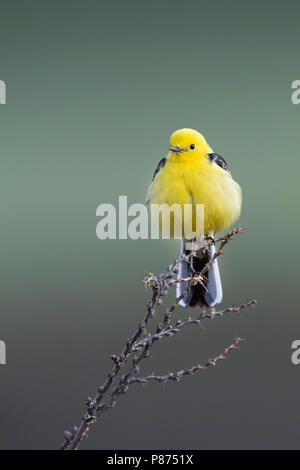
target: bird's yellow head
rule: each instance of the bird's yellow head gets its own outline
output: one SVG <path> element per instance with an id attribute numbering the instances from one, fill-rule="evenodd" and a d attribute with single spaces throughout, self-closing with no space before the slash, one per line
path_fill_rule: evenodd
<path id="1" fill-rule="evenodd" d="M 211 148 L 206 141 L 203 135 L 194 129 L 184 128 L 176 131 L 171 135 L 170 140 L 170 149 L 169 147 L 170 155 L 169 153 L 171 159 L 182 160 L 186 161 L 195 158 L 203 157 L 212 152 Z"/>

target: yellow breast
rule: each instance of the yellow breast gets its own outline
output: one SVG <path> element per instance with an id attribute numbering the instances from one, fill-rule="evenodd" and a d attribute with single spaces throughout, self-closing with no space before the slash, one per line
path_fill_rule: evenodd
<path id="1" fill-rule="evenodd" d="M 207 157 L 203 158 L 173 158 L 169 155 L 165 166 L 159 171 L 150 187 L 148 191 L 148 200 L 150 205 L 154 204 L 158 205 L 165 204 L 170 207 L 174 204 L 181 205 L 183 215 L 184 204 L 191 204 L 193 208 L 191 215 L 183 216 L 181 221 L 174 217 L 174 213 L 170 214 L 171 235 L 184 238 L 185 226 L 196 228 L 196 204 L 204 205 L 204 234 L 219 232 L 232 224 L 240 216 L 242 198 L 240 186 L 234 181 L 229 173 L 214 162 L 211 162 Z M 162 232 L 164 232 L 161 222 L 161 217 L 160 222 Z M 202 233 L 197 233 L 197 237 Z"/>

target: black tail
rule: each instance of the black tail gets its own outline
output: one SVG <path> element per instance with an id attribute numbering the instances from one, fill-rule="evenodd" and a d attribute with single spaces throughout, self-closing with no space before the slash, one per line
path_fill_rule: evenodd
<path id="1" fill-rule="evenodd" d="M 189 304 L 190 307 L 193 307 L 197 305 L 204 306 L 208 306 L 205 299 L 205 288 L 208 282 L 208 271 L 204 275 L 204 281 L 205 287 L 199 283 L 191 287 L 191 291 L 192 295 Z M 204 267 L 210 260 L 210 255 L 209 250 L 205 250 L 205 252 L 200 252 L 198 256 L 193 256 L 192 258 L 191 269 L 196 275 L 200 273 Z"/>
<path id="2" fill-rule="evenodd" d="M 185 307 L 189 306 L 193 307 L 197 305 L 202 306 L 210 307 L 222 301 L 222 289 L 220 277 L 217 260 L 215 260 L 212 266 L 204 275 L 204 285 L 199 283 L 191 287 L 190 290 L 180 302 L 180 305 Z M 179 271 L 178 278 L 184 278 L 199 274 L 207 263 L 211 260 L 216 250 L 213 244 L 197 251 L 196 255 L 192 257 L 192 260 L 181 263 Z M 177 284 L 177 297 L 181 296 L 188 287 L 188 283 L 182 282 Z M 187 255 L 191 251 L 186 249 L 184 240 L 182 240 L 181 247 L 181 255 Z"/>

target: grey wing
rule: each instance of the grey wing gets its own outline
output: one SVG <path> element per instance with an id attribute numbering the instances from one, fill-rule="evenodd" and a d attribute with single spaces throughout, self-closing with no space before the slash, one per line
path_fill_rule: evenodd
<path id="1" fill-rule="evenodd" d="M 216 163 L 219 166 L 229 173 L 230 173 L 230 171 L 228 167 L 226 162 L 223 157 L 222 157 L 216 153 L 210 153 L 209 155 L 208 153 L 209 160 Z"/>
<path id="2" fill-rule="evenodd" d="M 158 164 L 157 168 L 156 168 L 153 176 L 152 181 L 154 180 L 157 174 L 160 170 L 162 168 L 165 166 L 167 160 L 165 159 L 167 158 L 162 158 Z"/>

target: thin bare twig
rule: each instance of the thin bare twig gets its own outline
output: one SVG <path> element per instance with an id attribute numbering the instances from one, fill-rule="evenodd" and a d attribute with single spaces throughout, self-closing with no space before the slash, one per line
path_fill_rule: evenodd
<path id="1" fill-rule="evenodd" d="M 223 352 L 214 358 L 209 360 L 204 364 L 198 364 L 192 367 L 185 370 L 181 370 L 176 372 L 171 372 L 162 376 L 152 374 L 144 377 L 133 377 L 129 380 L 128 384 L 138 383 L 143 384 L 147 383 L 150 381 L 156 381 L 160 382 L 175 381 L 179 382 L 183 376 L 188 375 L 193 375 L 197 372 L 208 369 L 211 366 L 216 366 L 217 362 L 227 357 L 229 352 L 235 349 L 238 349 L 237 346 L 243 339 L 237 337 L 232 344 L 224 349 Z"/>
<path id="2" fill-rule="evenodd" d="M 132 346 L 139 338 L 145 330 L 147 324 L 155 313 L 155 309 L 160 293 L 159 289 L 153 289 L 153 293 L 151 301 L 147 306 L 147 310 L 143 321 L 139 323 L 138 328 L 126 342 L 126 344 L 123 350 L 119 356 L 113 355 L 111 357 L 115 365 L 112 371 L 109 373 L 107 378 L 103 385 L 98 388 L 98 392 L 92 401 L 89 397 L 86 403 L 88 408 L 82 419 L 81 423 L 79 427 L 74 427 L 72 433 L 65 431 L 65 439 L 60 449 L 66 450 L 64 449 L 76 450 L 82 438 L 86 436 L 90 427 L 96 420 L 95 412 L 101 401 L 128 358 L 131 353 Z"/>
<path id="3" fill-rule="evenodd" d="M 193 318 L 189 317 L 188 319 L 184 321 L 178 320 L 175 325 L 172 326 L 170 325 L 163 329 L 158 329 L 157 333 L 149 336 L 147 336 L 133 345 L 132 350 L 134 352 L 138 351 L 142 347 L 149 343 L 160 340 L 164 337 L 168 337 L 179 332 L 179 330 L 183 328 L 192 324 L 198 325 L 203 328 L 201 320 L 206 318 L 213 319 L 216 317 L 222 316 L 226 313 L 231 312 L 235 312 L 240 313 L 240 311 L 246 308 L 253 307 L 257 304 L 257 300 L 256 299 L 247 301 L 239 306 L 235 306 L 233 305 L 218 311 L 211 309 L 207 311 L 202 312 L 197 318 Z"/>
<path id="4" fill-rule="evenodd" d="M 143 319 L 139 324 L 137 328 L 127 341 L 120 355 L 111 355 L 114 366 L 102 386 L 100 386 L 94 398 L 88 398 L 86 402 L 87 409 L 78 427 L 74 427 L 71 432 L 65 431 L 63 442 L 60 449 L 71 450 L 77 450 L 83 438 L 87 437 L 89 429 L 103 412 L 114 407 L 119 396 L 127 392 L 130 385 L 134 383 L 145 383 L 153 380 L 162 381 L 175 380 L 184 375 L 189 375 L 207 368 L 226 356 L 242 340 L 238 338 L 218 356 L 203 365 L 199 364 L 185 370 L 160 376 L 135 377 L 140 372 L 141 362 L 148 358 L 153 344 L 163 338 L 167 338 L 188 326 L 193 324 L 201 326 L 201 320 L 207 318 L 212 319 L 228 312 L 239 312 L 243 309 L 255 305 L 255 300 L 245 302 L 239 306 L 231 306 L 219 311 L 212 309 L 201 312 L 197 318 L 189 318 L 183 321 L 179 320 L 171 326 L 172 315 L 182 298 L 188 293 L 191 286 L 197 283 L 203 284 L 204 278 L 203 276 L 211 266 L 217 257 L 223 254 L 224 247 L 232 240 L 233 236 L 241 233 L 242 229 L 238 227 L 216 241 L 219 245 L 212 260 L 206 264 L 200 274 L 186 279 L 176 279 L 180 264 L 188 260 L 193 256 L 193 252 L 182 256 L 170 266 L 166 274 L 156 276 L 150 273 L 144 280 L 144 284 L 152 289 L 152 299 L 147 305 L 147 309 Z M 162 298 L 166 296 L 170 287 L 174 286 L 179 282 L 187 282 L 188 286 L 181 296 L 177 298 L 171 306 L 166 310 L 162 320 L 156 326 L 154 335 L 146 332 L 151 319 L 155 316 L 157 308 L 162 304 Z M 133 358 L 126 374 L 120 375 L 132 354 Z M 103 400 L 111 389 L 110 398 L 105 404 Z M 117 382 L 113 389 L 110 387 Z"/>

